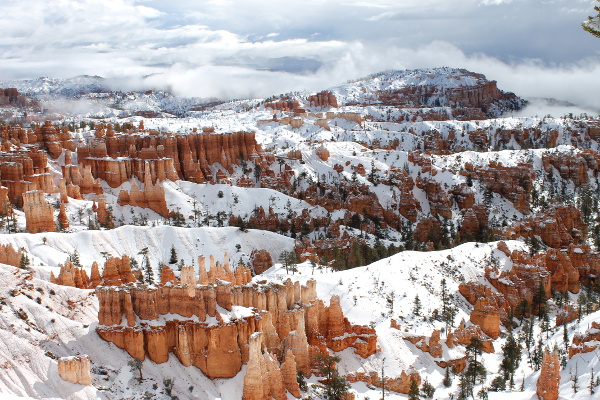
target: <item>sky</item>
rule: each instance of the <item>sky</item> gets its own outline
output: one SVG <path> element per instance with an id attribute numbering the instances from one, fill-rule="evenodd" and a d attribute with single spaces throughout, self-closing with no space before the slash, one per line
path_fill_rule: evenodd
<path id="1" fill-rule="evenodd" d="M 527 97 L 550 97 L 573 102 L 584 109 L 600 110 L 600 41 L 581 29 L 580 23 L 593 13 L 594 1 L 590 0 L 307 0 L 301 1 L 223 0 L 0 0 L 0 80 L 48 77 L 66 78 L 84 74 L 101 76 L 111 79 L 124 89 L 165 88 L 185 96 L 218 97 L 223 99 L 261 97 L 292 91 L 317 91 L 382 70 L 423 68 L 447 66 L 465 68 L 498 81 L 499 88 Z"/>

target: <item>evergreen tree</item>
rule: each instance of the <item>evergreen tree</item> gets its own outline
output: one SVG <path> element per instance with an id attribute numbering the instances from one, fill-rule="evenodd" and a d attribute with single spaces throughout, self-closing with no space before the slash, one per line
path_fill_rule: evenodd
<path id="1" fill-rule="evenodd" d="M 418 294 L 417 294 L 414 299 L 413 306 L 413 314 L 418 315 L 420 315 L 421 311 L 421 302 L 419 298 Z"/>
<path id="2" fill-rule="evenodd" d="M 435 387 L 426 379 L 424 383 L 422 384 L 421 388 L 421 392 L 425 398 L 433 398 L 433 396 L 435 392 Z"/>
<path id="3" fill-rule="evenodd" d="M 536 291 L 533 298 L 533 310 L 539 315 L 541 315 L 545 310 L 546 303 L 547 299 L 546 292 L 542 282 L 540 282 Z"/>
<path id="4" fill-rule="evenodd" d="M 503 372 L 505 380 L 512 377 L 520 362 L 521 358 L 521 348 L 514 338 L 512 334 L 510 334 L 506 342 L 502 348 L 503 354 L 503 359 L 501 363 L 501 369 Z"/>
<path id="5" fill-rule="evenodd" d="M 600 6 L 594 6 L 594 10 L 599 13 L 595 17 L 590 16 L 587 21 L 583 22 L 582 25 L 583 29 L 600 39 Z M 600 2 L 600 0 L 595 1 Z"/>
<path id="6" fill-rule="evenodd" d="M 75 252 L 72 254 L 71 254 L 69 258 L 72 264 L 78 267 L 81 267 L 79 255 L 76 249 Z"/>
<path id="7" fill-rule="evenodd" d="M 411 400 L 418 400 L 422 397 L 420 397 L 420 392 L 419 387 L 417 381 L 413 379 L 414 380 L 411 380 L 410 388 L 408 394 L 408 399 Z"/>
<path id="8" fill-rule="evenodd" d="M 452 378 L 450 374 L 450 369 L 448 365 L 445 369 L 445 374 L 444 378 L 442 382 L 445 387 L 450 387 L 452 384 Z"/>
<path id="9" fill-rule="evenodd" d="M 169 264 L 175 264 L 178 262 L 178 258 L 176 250 L 174 246 L 174 245 L 171 246 L 170 255 Z"/>
<path id="10" fill-rule="evenodd" d="M 326 378 L 324 386 L 326 399 L 329 400 L 342 400 L 348 392 L 350 385 L 346 380 L 344 376 L 339 375 L 336 365 L 340 360 L 339 356 L 317 355 L 315 358 L 320 373 Z"/>
<path id="11" fill-rule="evenodd" d="M 148 253 L 149 255 L 149 251 L 148 247 L 144 247 L 138 254 L 138 255 L 142 255 L 143 258 L 142 263 L 142 269 L 145 273 L 145 276 L 144 276 L 146 284 L 151 285 L 153 285 L 155 281 L 154 278 L 154 274 L 150 264 L 149 258 Z"/>
<path id="12" fill-rule="evenodd" d="M 26 269 L 30 264 L 30 260 L 26 252 L 24 251 L 23 250 L 20 258 L 19 267 L 22 269 Z"/>

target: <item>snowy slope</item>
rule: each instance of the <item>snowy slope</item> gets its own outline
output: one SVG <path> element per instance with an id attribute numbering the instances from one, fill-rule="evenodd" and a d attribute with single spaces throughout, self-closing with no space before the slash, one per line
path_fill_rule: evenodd
<path id="1" fill-rule="evenodd" d="M 124 226 L 113 230 L 93 231 L 85 231 L 73 233 L 7 234 L 0 235 L 0 243 L 11 243 L 13 247 L 27 249 L 33 267 L 40 270 L 41 277 L 48 279 L 52 270 L 57 276 L 57 264 L 62 263 L 77 250 L 82 266 L 89 271 L 93 262 L 97 260 L 101 266 L 104 253 L 119 257 L 125 255 L 141 259 L 138 252 L 148 246 L 150 263 L 154 267 L 156 276 L 159 262 L 169 263 L 171 245 L 176 249 L 179 259 L 183 259 L 187 265 L 197 265 L 197 256 L 202 255 L 208 258 L 212 254 L 217 261 L 222 261 L 225 251 L 229 256 L 230 261 L 234 266 L 243 258 L 245 263 L 254 249 L 265 249 L 271 253 L 276 261 L 282 250 L 290 251 L 293 247 L 293 239 L 270 232 L 255 230 L 244 232 L 236 228 L 180 228 L 168 226 L 149 227 Z M 240 251 L 235 247 L 240 244 Z"/>

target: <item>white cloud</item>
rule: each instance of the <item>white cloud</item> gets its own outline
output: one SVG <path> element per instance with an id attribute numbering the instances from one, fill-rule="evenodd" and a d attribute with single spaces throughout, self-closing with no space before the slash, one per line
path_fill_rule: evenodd
<path id="1" fill-rule="evenodd" d="M 184 0 L 5 0 L 0 3 L 0 79 L 46 76 L 68 77 L 83 74 L 133 79 L 151 75 L 145 82 L 170 87 L 183 94 L 225 97 L 261 96 L 301 89 L 318 90 L 349 79 L 390 68 L 416 68 L 448 65 L 485 73 L 489 78 L 498 80 L 500 87 L 524 96 L 555 97 L 598 108 L 598 88 L 600 42 L 582 31 L 579 24 L 590 12 L 589 0 L 518 1 L 506 0 L 377 0 L 371 1 L 311 0 L 274 3 L 266 0 L 212 0 L 208 1 Z M 286 73 L 286 68 L 303 74 Z M 279 71 L 266 71 L 270 65 Z"/>

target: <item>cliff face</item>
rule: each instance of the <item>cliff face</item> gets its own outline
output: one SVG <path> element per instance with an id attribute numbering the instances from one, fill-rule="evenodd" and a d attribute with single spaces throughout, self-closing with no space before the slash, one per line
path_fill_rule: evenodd
<path id="1" fill-rule="evenodd" d="M 600 322 L 592 322 L 591 326 L 585 333 L 581 334 L 576 334 L 573 338 L 572 344 L 569 348 L 569 358 L 571 358 L 575 355 L 581 353 L 586 353 L 591 352 L 597 350 L 600 345 Z"/>
<path id="2" fill-rule="evenodd" d="M 31 191 L 23 194 L 23 208 L 26 218 L 26 230 L 31 233 L 46 232 L 52 232 L 56 231 L 56 226 L 54 220 L 54 208 L 46 202 L 43 191 Z"/>
<path id="3" fill-rule="evenodd" d="M 15 250 L 12 245 L 8 244 L 4 245 L 5 244 L 0 244 L 0 263 L 14 266 L 19 268 L 20 264 L 20 260 L 22 255 L 22 250 Z"/>
<path id="4" fill-rule="evenodd" d="M 77 384 L 86 385 L 91 385 L 90 364 L 90 358 L 86 355 L 81 356 L 67 357 L 62 357 L 58 359 L 58 371 L 61 378 L 66 381 Z"/>
<path id="5" fill-rule="evenodd" d="M 164 284 L 154 287 L 133 284 L 123 285 L 123 271 L 110 265 L 121 264 L 117 261 L 106 262 L 103 284 L 111 283 L 121 286 L 100 286 L 95 289 L 99 300 L 98 333 L 103 339 L 113 343 L 138 359 L 148 358 L 157 363 L 164 363 L 172 352 L 183 365 L 197 367 L 209 378 L 230 378 L 236 375 L 244 364 L 248 364 L 244 387 L 244 398 L 255 399 L 285 398 L 286 389 L 296 397 L 300 394 L 296 379 L 297 370 L 308 376 L 312 373 L 312 356 L 330 348 L 338 352 L 352 346 L 361 357 L 367 357 L 377 351 L 377 338 L 373 328 L 353 325 L 343 316 L 338 297 L 333 297 L 327 308 L 316 297 L 316 281 L 309 281 L 305 287 L 288 279 L 282 283 L 252 283 L 249 269 L 240 266 L 233 271 L 227 262 L 220 264 L 210 257 L 210 269 L 206 270 L 205 261 L 202 256 L 199 260 L 199 273 L 197 279 L 192 266 L 182 269 L 179 281 L 168 273 Z M 249 312 L 244 318 L 221 313 L 241 306 Z M 174 315 L 159 325 L 159 316 Z M 70 270 L 64 267 L 63 282 Z M 144 321 L 154 321 L 151 325 Z"/>
<path id="6" fill-rule="evenodd" d="M 555 351 L 551 353 L 545 350 L 540 373 L 537 383 L 537 390 L 536 392 L 540 400 L 557 400 L 560 382 L 560 362 L 558 353 Z"/>
<path id="7" fill-rule="evenodd" d="M 96 139 L 90 143 L 77 148 L 79 162 L 82 167 L 90 166 L 93 177 L 105 180 L 111 187 L 115 188 L 134 177 L 143 182 L 150 178 L 154 184 L 167 179 L 174 180 L 181 179 L 201 183 L 215 179 L 211 166 L 217 162 L 227 171 L 232 172 L 232 165 L 238 165 L 242 161 L 258 160 L 265 157 L 260 146 L 256 141 L 253 133 L 243 132 L 222 135 L 218 134 L 193 133 L 186 135 L 169 135 L 149 132 L 145 135 L 127 135 L 119 134 L 105 135 L 103 125 L 96 125 Z"/>

